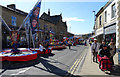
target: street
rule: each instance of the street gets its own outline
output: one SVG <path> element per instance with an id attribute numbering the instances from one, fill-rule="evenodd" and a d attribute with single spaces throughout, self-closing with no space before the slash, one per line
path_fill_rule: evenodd
<path id="1" fill-rule="evenodd" d="M 68 49 L 68 46 L 67 49 L 59 50 L 54 50 L 52 51 L 52 55 L 38 56 L 38 58 L 34 60 L 26 62 L 10 62 L 6 61 L 2 63 L 1 62 L 0 64 L 2 64 L 2 69 L 0 69 L 0 75 L 10 75 L 8 76 L 15 75 L 51 75 L 64 76 L 62 75 L 66 76 L 70 76 L 75 74 L 80 73 L 80 71 L 82 67 L 82 65 L 84 61 L 85 57 L 89 47 L 88 46 L 78 45 L 76 46 L 72 46 L 71 49 Z"/>

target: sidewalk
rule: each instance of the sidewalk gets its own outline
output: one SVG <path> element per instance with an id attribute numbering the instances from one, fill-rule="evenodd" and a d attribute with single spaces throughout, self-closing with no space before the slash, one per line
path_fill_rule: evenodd
<path id="1" fill-rule="evenodd" d="M 99 68 L 99 64 L 91 61 L 91 52 L 90 47 L 89 47 L 87 55 L 84 62 L 83 66 L 79 75 L 107 75 L 105 76 L 109 75 L 116 76 L 120 76 L 120 65 L 118 65 L 118 60 L 117 62 L 118 54 L 117 52 L 114 57 L 114 61 L 115 65 L 114 70 L 112 73 L 106 73 L 100 70 Z"/>
<path id="2" fill-rule="evenodd" d="M 91 61 L 92 59 L 91 58 L 91 54 L 90 47 L 89 47 L 87 55 L 84 62 L 83 66 L 81 70 L 80 75 L 109 75 L 99 69 L 99 64 Z"/>

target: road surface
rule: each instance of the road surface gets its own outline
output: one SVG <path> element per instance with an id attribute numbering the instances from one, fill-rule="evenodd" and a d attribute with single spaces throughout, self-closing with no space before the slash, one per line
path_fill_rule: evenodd
<path id="1" fill-rule="evenodd" d="M 26 62 L 10 62 L 6 61 L 2 63 L 1 62 L 0 64 L 2 64 L 2 68 L 0 69 L 0 73 L 1 77 L 3 75 L 15 76 L 13 75 L 49 75 L 66 76 L 70 76 L 75 74 L 80 73 L 84 60 L 86 56 L 87 51 L 88 53 L 88 48 L 89 48 L 88 46 L 79 45 L 75 46 L 72 46 L 71 49 L 68 49 L 68 46 L 67 49 L 59 50 L 53 50 L 53 54 L 49 55 L 42 56 L 38 56 L 38 58 L 34 60 Z"/>

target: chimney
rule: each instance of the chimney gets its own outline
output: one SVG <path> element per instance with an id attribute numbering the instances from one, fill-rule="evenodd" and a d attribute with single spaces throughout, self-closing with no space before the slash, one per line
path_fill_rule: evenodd
<path id="1" fill-rule="evenodd" d="M 50 17 L 50 9 L 48 9 L 48 14 Z"/>
<path id="2" fill-rule="evenodd" d="M 16 9 L 16 8 L 15 4 L 9 4 L 11 5 L 7 5 L 7 7 L 14 9 Z"/>

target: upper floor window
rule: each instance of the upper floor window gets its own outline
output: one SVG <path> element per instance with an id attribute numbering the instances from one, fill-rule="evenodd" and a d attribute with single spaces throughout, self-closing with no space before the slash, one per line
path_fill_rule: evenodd
<path id="1" fill-rule="evenodd" d="M 115 4 L 113 4 L 112 7 L 112 18 L 116 17 L 115 16 L 116 11 Z"/>
<path id="2" fill-rule="evenodd" d="M 105 22 L 107 22 L 107 11 L 105 11 Z"/>
<path id="3" fill-rule="evenodd" d="M 100 16 L 99 19 L 99 25 L 101 25 L 102 20 L 102 16 Z"/>
<path id="4" fill-rule="evenodd" d="M 12 21 L 12 26 L 16 26 L 16 17 L 14 16 L 11 17 Z"/>

